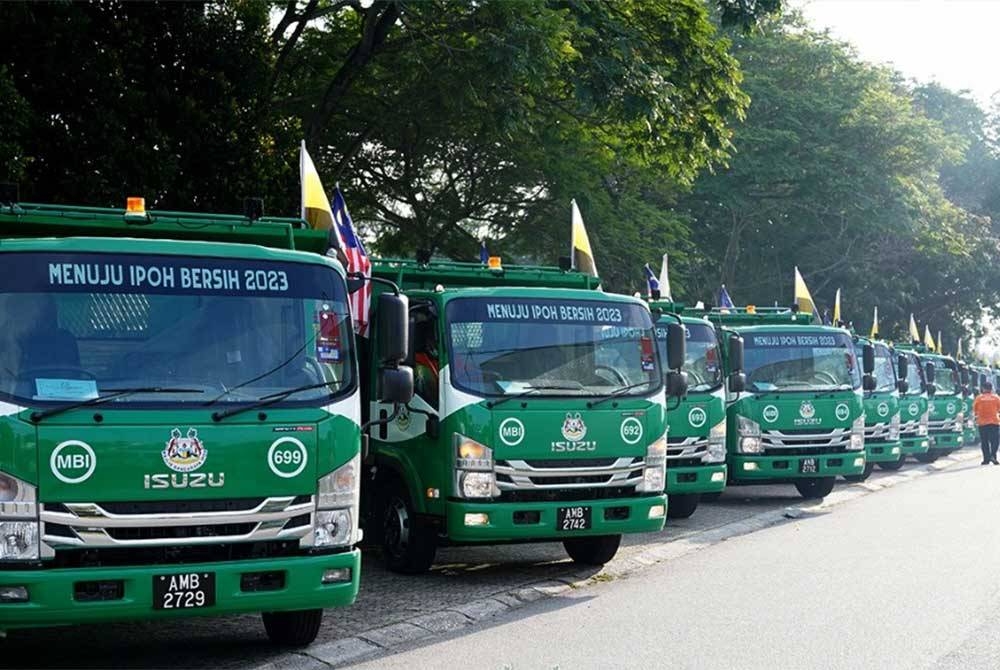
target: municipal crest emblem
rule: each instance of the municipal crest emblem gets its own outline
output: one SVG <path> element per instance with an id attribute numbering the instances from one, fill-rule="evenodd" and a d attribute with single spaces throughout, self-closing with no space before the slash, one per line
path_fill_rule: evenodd
<path id="1" fill-rule="evenodd" d="M 187 435 L 183 436 L 180 430 L 176 428 L 171 431 L 171 437 L 162 453 L 163 460 L 167 467 L 177 472 L 191 472 L 202 466 L 207 458 L 207 450 L 199 438 L 196 428 L 189 428 Z"/>
<path id="2" fill-rule="evenodd" d="M 805 401 L 800 405 L 799 412 L 801 417 L 805 419 L 810 419 L 814 417 L 815 413 L 815 408 L 813 404 L 809 401 Z"/>
<path id="3" fill-rule="evenodd" d="M 562 435 L 567 441 L 575 442 L 583 440 L 587 431 L 586 425 L 582 418 L 580 412 L 574 413 L 567 413 L 561 428 Z"/>

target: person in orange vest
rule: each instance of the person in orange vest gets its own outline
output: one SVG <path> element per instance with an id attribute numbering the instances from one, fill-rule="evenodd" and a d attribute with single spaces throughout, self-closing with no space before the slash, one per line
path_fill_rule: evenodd
<path id="1" fill-rule="evenodd" d="M 980 435 L 980 443 L 983 456 L 982 465 L 991 464 L 1000 465 L 997 460 L 998 445 L 1000 445 L 1000 397 L 993 392 L 993 386 L 989 381 L 982 385 L 982 392 L 974 399 L 973 408 Z"/>

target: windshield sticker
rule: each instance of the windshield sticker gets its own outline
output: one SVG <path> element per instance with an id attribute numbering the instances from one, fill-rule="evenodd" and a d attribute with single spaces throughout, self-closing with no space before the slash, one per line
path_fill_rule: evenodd
<path id="1" fill-rule="evenodd" d="M 771 423 L 775 422 L 779 417 L 779 412 L 778 408 L 774 405 L 768 405 L 763 408 L 762 415 L 763 419 Z"/>
<path id="2" fill-rule="evenodd" d="M 308 452 L 304 444 L 296 438 L 286 436 L 275 440 L 270 447 L 267 456 L 268 466 L 274 474 L 282 478 L 293 478 L 302 473 L 308 463 Z"/>
<path id="3" fill-rule="evenodd" d="M 320 265 L 236 259 L 117 254 L 113 256 L 97 253 L 18 253 L 4 259 L 11 272 L 5 276 L 4 290 L 10 292 L 78 292 L 131 293 L 297 296 L 321 296 L 333 277 L 329 268 Z"/>
<path id="4" fill-rule="evenodd" d="M 54 476 L 59 480 L 67 484 L 78 484 L 84 482 L 92 476 L 96 468 L 96 455 L 91 446 L 84 442 L 77 440 L 67 440 L 57 445 L 50 456 L 50 468 Z"/>
<path id="5" fill-rule="evenodd" d="M 755 347 L 834 347 L 839 345 L 838 338 L 832 335 L 820 335 L 797 334 L 793 335 L 754 335 L 749 338 L 749 343 Z"/>
<path id="6" fill-rule="evenodd" d="M 38 377 L 35 381 L 37 394 L 33 399 L 40 400 L 86 400 L 98 397 L 97 380 L 48 379 Z"/>
<path id="7" fill-rule="evenodd" d="M 341 362 L 341 343 L 340 316 L 331 310 L 329 305 L 323 304 L 321 310 L 317 311 L 315 319 L 315 325 L 317 332 L 315 340 L 316 344 L 316 357 L 319 361 L 333 363 Z"/>
<path id="8" fill-rule="evenodd" d="M 620 435 L 623 441 L 630 445 L 637 444 L 642 438 L 644 430 L 641 422 L 637 419 L 633 417 L 629 417 L 622 421 L 620 429 Z"/>
<path id="9" fill-rule="evenodd" d="M 506 446 L 517 446 L 522 442 L 525 436 L 525 429 L 523 423 L 517 418 L 510 417 L 505 419 L 500 423 L 499 430 L 499 438 Z"/>
<path id="10" fill-rule="evenodd" d="M 640 346 L 641 358 L 640 362 L 642 370 L 647 372 L 655 370 L 655 351 L 652 339 L 646 336 L 640 337 Z"/>
<path id="11" fill-rule="evenodd" d="M 620 305 L 584 300 L 554 300 L 505 298 L 491 300 L 465 299 L 449 303 L 449 321 L 491 322 L 528 322 L 558 324 L 562 323 L 610 326 L 619 326 L 625 329 L 634 328 L 649 329 L 652 325 L 648 313 L 639 305 L 625 304 Z"/>

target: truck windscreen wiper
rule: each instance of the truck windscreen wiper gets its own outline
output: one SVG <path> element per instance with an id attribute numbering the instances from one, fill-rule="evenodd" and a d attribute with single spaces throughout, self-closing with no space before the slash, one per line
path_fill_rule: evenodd
<path id="1" fill-rule="evenodd" d="M 487 404 L 489 408 L 493 408 L 511 400 L 521 398 L 543 390 L 583 390 L 583 385 L 577 382 L 575 385 L 561 384 L 539 385 L 532 385 L 522 392 L 508 396 L 503 397 Z"/>
<path id="2" fill-rule="evenodd" d="M 282 401 L 290 396 L 303 391 L 317 389 L 342 384 L 342 380 L 330 380 L 324 382 L 306 385 L 289 389 L 263 396 L 247 405 L 243 405 L 212 414 L 212 420 L 218 422 L 228 417 L 255 409 L 268 406 Z"/>
<path id="3" fill-rule="evenodd" d="M 78 408 L 99 405 L 115 399 L 137 394 L 170 393 L 205 393 L 203 389 L 176 387 L 135 387 L 133 388 L 103 389 L 99 393 L 103 394 L 83 401 L 73 402 L 46 410 L 32 412 L 29 418 L 32 422 L 37 423 L 46 418 L 70 411 Z"/>
<path id="4" fill-rule="evenodd" d="M 587 403 L 588 408 L 592 408 L 604 402 L 621 396 L 633 389 L 653 384 L 654 380 L 646 380 L 644 381 L 620 387 L 603 397 L 597 400 L 591 401 Z"/>

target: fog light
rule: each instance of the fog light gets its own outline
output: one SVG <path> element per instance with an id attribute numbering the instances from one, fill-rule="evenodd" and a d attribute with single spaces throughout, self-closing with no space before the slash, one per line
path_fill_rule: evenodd
<path id="1" fill-rule="evenodd" d="M 743 469 L 746 471 L 755 471 L 759 469 L 757 463 L 752 462 L 748 462 L 743 464 Z"/>
<path id="2" fill-rule="evenodd" d="M 321 579 L 322 584 L 344 583 L 352 581 L 352 568 L 347 568 L 325 569 Z"/>
<path id="3" fill-rule="evenodd" d="M 857 467 L 864 467 L 865 465 L 865 460 L 863 457 L 859 457 L 854 460 L 854 466 Z"/>
<path id="4" fill-rule="evenodd" d="M 649 508 L 648 515 L 648 519 L 652 519 L 664 517 L 666 512 L 664 505 L 654 505 Z"/>
<path id="5" fill-rule="evenodd" d="M 27 602 L 29 599 L 28 587 L 19 585 L 20 586 L 4 586 L 0 587 L 0 603 L 14 603 Z"/>
<path id="6" fill-rule="evenodd" d="M 920 446 L 925 448 L 930 446 L 927 440 L 925 440 L 920 443 Z"/>
<path id="7" fill-rule="evenodd" d="M 901 451 L 899 447 L 893 447 L 891 450 L 891 454 L 894 455 L 898 455 L 902 452 Z"/>
<path id="8" fill-rule="evenodd" d="M 716 472 L 711 474 L 711 482 L 721 482 L 725 481 L 725 472 Z"/>
<path id="9" fill-rule="evenodd" d="M 958 436 L 957 438 L 957 442 L 960 444 L 962 443 L 964 439 L 962 436 Z"/>
<path id="10" fill-rule="evenodd" d="M 485 526 L 489 524 L 489 514 L 485 513 L 466 513 L 464 517 L 464 526 Z"/>

